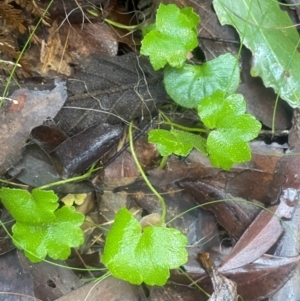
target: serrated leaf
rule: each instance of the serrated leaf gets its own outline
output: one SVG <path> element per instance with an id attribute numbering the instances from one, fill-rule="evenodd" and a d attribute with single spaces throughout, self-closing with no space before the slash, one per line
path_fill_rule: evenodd
<path id="1" fill-rule="evenodd" d="M 225 0 L 215 0 L 213 4 L 219 19 L 222 25 L 227 24 L 234 26 L 238 32 L 243 42 L 251 51 L 253 55 L 251 74 L 254 76 L 261 76 L 266 87 L 271 87 L 284 99 L 293 107 L 300 107 L 300 84 L 299 77 L 300 55 L 298 50 L 299 44 L 299 35 L 296 28 L 287 13 L 281 9 L 277 1 L 269 0 L 260 1 L 258 0 L 245 1 Z"/>
<path id="2" fill-rule="evenodd" d="M 164 83 L 167 92 L 176 103 L 187 108 L 197 108 L 202 98 L 209 96 L 219 89 L 225 91 L 229 94 L 233 94 L 239 85 L 240 77 L 238 65 L 234 56 L 228 53 L 223 55 L 222 55 L 215 59 L 205 63 L 202 66 L 185 64 L 183 68 L 178 69 L 167 66 L 164 71 Z"/>
<path id="3" fill-rule="evenodd" d="M 102 258 L 102 262 L 107 266 L 111 274 L 116 277 L 127 281 L 133 284 L 140 284 L 144 282 L 149 285 L 164 285 L 169 277 L 169 270 L 176 268 L 183 264 L 187 261 L 187 253 L 185 246 L 187 243 L 187 238 L 176 229 L 160 227 L 146 227 L 143 232 L 139 223 L 130 213 L 126 208 L 122 208 L 116 215 L 114 223 L 107 236 Z"/>
<path id="4" fill-rule="evenodd" d="M 182 67 L 186 59 L 187 52 L 193 50 L 198 44 L 196 27 L 200 20 L 199 16 L 193 12 L 193 8 L 187 7 L 180 10 L 176 5 L 172 4 L 168 5 L 160 4 L 160 5 L 157 11 L 155 27 L 153 25 L 151 30 L 149 32 L 149 27 L 144 31 L 146 34 L 143 39 L 140 53 L 150 57 L 150 61 L 154 69 L 157 70 L 164 67 L 168 63 L 174 67 Z"/>
<path id="5" fill-rule="evenodd" d="M 204 98 L 201 102 L 198 108 L 199 115 L 202 121 L 208 128 L 213 129 L 210 133 L 207 139 L 207 149 L 211 162 L 214 166 L 223 168 L 225 170 L 229 170 L 234 163 L 239 163 L 251 160 L 251 150 L 247 142 L 255 138 L 258 134 L 261 128 L 261 124 L 251 115 L 245 113 L 246 105 L 242 95 L 234 94 L 226 97 L 224 92 L 220 91 L 216 91 L 212 96 Z"/>
<path id="6" fill-rule="evenodd" d="M 70 247 L 76 247 L 82 244 L 84 240 L 82 231 L 80 227 L 84 220 L 84 215 L 75 211 L 75 207 L 63 207 L 57 210 L 58 204 L 58 199 L 53 191 L 46 191 L 34 189 L 31 194 L 27 191 L 19 189 L 0 188 L 0 197 L 3 204 L 10 213 L 15 218 L 16 222 L 12 229 L 14 241 L 17 247 L 25 251 L 25 255 L 33 262 L 38 262 L 44 259 L 48 255 L 53 258 L 63 260 L 67 259 L 70 254 Z"/>
<path id="7" fill-rule="evenodd" d="M 206 139 L 198 135 L 186 132 L 173 129 L 169 131 L 161 129 L 156 129 L 158 130 L 153 130 L 149 132 L 148 141 L 152 143 L 157 144 L 157 149 L 162 156 L 168 156 L 173 153 L 179 156 L 187 156 L 194 146 L 197 149 L 201 152 L 205 154 L 207 153 L 206 148 Z"/>

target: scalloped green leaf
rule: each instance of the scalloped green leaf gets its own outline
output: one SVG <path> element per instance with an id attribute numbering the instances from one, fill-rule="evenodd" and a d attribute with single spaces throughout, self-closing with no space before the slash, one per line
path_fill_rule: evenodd
<path id="1" fill-rule="evenodd" d="M 162 156 L 168 156 L 173 153 L 179 156 L 187 156 L 194 147 L 204 154 L 207 154 L 206 147 L 206 139 L 198 135 L 186 132 L 173 129 L 169 131 L 161 129 L 157 129 L 149 132 L 148 142 L 152 143 L 157 144 L 157 149 Z"/>
<path id="2" fill-rule="evenodd" d="M 212 129 L 207 139 L 207 149 L 211 163 L 216 167 L 220 167 L 225 170 L 229 170 L 234 163 L 239 163 L 249 161 L 251 158 L 251 150 L 247 142 L 257 137 L 262 125 L 251 115 L 245 114 L 246 104 L 242 95 L 234 94 L 226 97 L 225 93 L 221 91 L 216 91 L 214 94 L 203 99 L 198 107 L 198 112 L 202 121 L 208 128 Z"/>
<path id="3" fill-rule="evenodd" d="M 229 53 L 222 55 L 215 59 L 207 62 L 200 66 L 185 64 L 183 68 L 179 69 L 167 66 L 164 71 L 164 82 L 166 90 L 170 97 L 178 104 L 187 108 L 197 108 L 202 98 L 209 96 L 217 90 L 227 91 L 228 95 L 234 93 L 239 84 L 240 78 L 239 68 L 235 57 Z"/>
<path id="4" fill-rule="evenodd" d="M 47 191 L 34 189 L 31 195 L 27 190 L 4 188 L 0 188 L 0 198 L 3 204 L 10 213 L 15 218 L 16 222 L 12 229 L 14 241 L 17 247 L 25 251 L 25 255 L 33 262 L 38 262 L 42 260 L 48 255 L 53 258 L 63 260 L 67 259 L 70 254 L 70 247 L 77 247 L 82 244 L 84 240 L 83 233 L 80 227 L 84 220 L 84 215 L 75 211 L 75 207 L 63 207 L 57 210 L 58 206 L 58 198 L 53 191 Z"/>
<path id="5" fill-rule="evenodd" d="M 156 16 L 156 21 L 155 26 L 147 27 L 144 31 L 145 35 L 142 44 L 140 52 L 144 55 L 150 57 L 150 61 L 155 71 L 156 70 L 161 69 L 168 63 L 174 67 L 182 67 L 186 59 L 187 52 L 193 50 L 198 44 L 196 27 L 200 21 L 200 17 L 195 13 L 191 7 L 180 9 L 177 6 L 173 4 L 168 5 L 160 4 Z"/>
<path id="6" fill-rule="evenodd" d="M 214 0 L 213 4 L 219 19 L 222 25 L 228 24 L 234 26 L 238 32 L 242 41 L 251 51 L 253 55 L 251 74 L 254 76 L 261 76 L 266 87 L 271 87 L 285 100 L 294 108 L 300 106 L 300 89 L 299 68 L 300 64 L 299 41 L 299 35 L 295 26 L 286 12 L 281 9 L 278 1 L 268 0 L 261 1 L 259 0 L 244 1 L 226 0 Z"/>
<path id="7" fill-rule="evenodd" d="M 54 212 L 59 206 L 58 202 L 58 198 L 56 194 L 52 191 L 48 191 L 35 189 L 32 192 L 32 194 L 26 190 L 21 189 L 17 189 L 7 188 L 4 187 L 0 189 L 0 198 L 2 202 L 5 207 L 16 221 L 25 222 L 29 221 L 33 224 L 38 224 L 47 221 L 53 220 L 54 216 Z M 37 211 L 40 214 L 36 214 Z"/>
<path id="8" fill-rule="evenodd" d="M 187 243 L 187 238 L 179 231 L 173 228 L 157 227 L 152 226 L 146 227 L 143 232 L 139 223 L 130 213 L 126 208 L 122 208 L 116 215 L 114 223 L 107 236 L 103 254 L 102 261 L 108 268 L 111 274 L 116 277 L 134 284 L 140 284 L 144 282 L 149 285 L 157 285 L 161 286 L 165 284 L 170 274 L 169 270 L 176 268 L 183 264 L 187 261 L 188 255 L 185 247 Z"/>

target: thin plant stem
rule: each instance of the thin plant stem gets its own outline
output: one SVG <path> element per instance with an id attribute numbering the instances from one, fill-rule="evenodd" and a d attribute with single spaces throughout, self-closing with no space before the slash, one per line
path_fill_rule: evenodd
<path id="1" fill-rule="evenodd" d="M 118 28 L 130 30 L 135 30 L 139 28 L 141 26 L 139 25 L 124 25 L 120 23 L 112 21 L 113 20 L 107 19 L 105 17 L 104 21 L 109 24 Z"/>
<path id="2" fill-rule="evenodd" d="M 169 157 L 170 156 L 163 156 L 163 157 L 160 163 L 159 168 L 162 169 L 164 168 L 166 164 Z"/>
<path id="3" fill-rule="evenodd" d="M 164 124 L 170 125 L 170 126 L 179 128 L 180 129 L 190 132 L 195 132 L 208 133 L 211 131 L 209 130 L 198 128 L 192 128 L 188 127 L 178 124 L 174 123 L 170 121 L 165 121 Z"/>
<path id="4" fill-rule="evenodd" d="M 163 112 L 159 110 L 159 114 L 167 121 L 163 121 L 164 124 L 167 124 L 171 126 L 172 127 L 176 127 L 185 131 L 189 132 L 193 132 L 208 133 L 211 131 L 209 130 L 197 128 L 191 128 L 174 122 Z"/>
<path id="5" fill-rule="evenodd" d="M 171 119 L 169 119 L 167 115 L 163 112 L 160 110 L 159 109 L 159 114 L 166 120 L 168 121 L 166 122 L 172 122 Z"/>
<path id="6" fill-rule="evenodd" d="M 208 297 L 210 298 L 212 296 L 209 294 L 202 288 L 196 283 L 196 281 L 189 276 L 188 273 L 186 273 L 183 269 L 179 268 L 179 271 L 183 273 L 191 282 L 192 283 L 189 285 L 194 285 L 195 286 L 204 294 Z"/>
<path id="7" fill-rule="evenodd" d="M 0 182 L 3 183 L 15 186 L 20 187 L 24 189 L 28 188 L 28 185 L 16 183 L 6 180 L 0 179 Z"/>
<path id="8" fill-rule="evenodd" d="M 274 106 L 272 120 L 272 137 L 274 136 L 275 130 L 275 121 L 277 109 L 279 98 L 279 94 L 277 94 L 277 95 Z"/>
<path id="9" fill-rule="evenodd" d="M 192 128 L 188 127 L 172 122 L 171 119 L 168 118 L 167 115 L 160 110 L 159 109 L 159 114 L 167 121 L 163 121 L 163 123 L 171 126 L 172 127 L 176 127 L 189 132 L 194 132 L 209 133 L 210 131 L 210 130 L 198 128 Z"/>
<path id="10" fill-rule="evenodd" d="M 86 173 L 80 176 L 73 177 L 68 179 L 62 180 L 55 182 L 44 185 L 37 188 L 38 189 L 44 189 L 59 185 L 68 183 L 77 181 L 81 181 L 86 179 L 90 177 L 93 172 L 98 170 L 101 168 L 95 168 L 96 163 L 94 163 Z"/>
<path id="11" fill-rule="evenodd" d="M 162 210 L 162 214 L 159 222 L 159 226 L 162 226 L 165 220 L 166 214 L 166 205 L 164 199 L 157 191 L 150 182 L 146 175 L 145 174 L 139 162 L 135 152 L 134 150 L 133 141 L 132 130 L 133 126 L 133 122 L 131 121 L 129 128 L 129 138 L 130 150 L 132 154 L 132 156 L 139 171 L 144 180 L 149 188 L 153 193 L 155 195 L 156 195 L 159 200 L 161 204 Z"/>

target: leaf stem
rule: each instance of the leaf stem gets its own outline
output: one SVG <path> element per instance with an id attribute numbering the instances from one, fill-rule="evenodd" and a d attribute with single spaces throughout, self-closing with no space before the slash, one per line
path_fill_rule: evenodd
<path id="1" fill-rule="evenodd" d="M 124 25 L 120 23 L 113 21 L 109 19 L 105 18 L 104 20 L 105 22 L 118 28 L 131 30 L 135 30 L 139 28 L 140 27 L 140 23 L 139 25 Z"/>
<path id="2" fill-rule="evenodd" d="M 90 177 L 93 172 L 100 169 L 101 168 L 95 168 L 96 163 L 93 163 L 90 168 L 85 174 L 78 176 L 63 180 L 62 180 L 55 182 L 51 183 L 38 187 L 38 189 L 45 189 L 50 187 L 55 186 L 72 182 L 77 181 L 81 181 L 86 179 Z"/>
<path id="3" fill-rule="evenodd" d="M 211 297 L 211 295 L 207 293 L 204 289 L 197 284 L 197 280 L 195 280 L 191 277 L 189 276 L 187 272 L 186 272 L 181 268 L 177 269 L 186 276 L 191 282 L 189 285 L 190 286 L 194 285 L 195 286 L 205 295 L 209 298 Z"/>
<path id="4" fill-rule="evenodd" d="M 180 125 L 181 124 L 177 124 L 172 122 L 167 121 L 163 123 L 169 125 L 170 125 L 186 131 L 191 132 L 197 132 L 206 133 L 210 133 L 210 130 L 203 129 L 199 128 L 192 128 Z"/>
<path id="5" fill-rule="evenodd" d="M 164 168 L 166 164 L 169 157 L 170 156 L 163 156 L 163 157 L 160 163 L 159 168 L 162 169 Z"/>
<path id="6" fill-rule="evenodd" d="M 173 127 L 176 127 L 183 130 L 190 132 L 197 132 L 206 133 L 210 133 L 210 130 L 206 129 L 196 128 L 187 127 L 173 122 L 168 118 L 166 114 L 159 110 L 159 114 L 163 116 L 162 117 L 167 121 L 163 121 L 163 123 L 169 125 Z"/>
<path id="7" fill-rule="evenodd" d="M 171 119 L 169 119 L 167 115 L 163 112 L 160 110 L 158 111 L 161 116 L 165 119 L 168 121 L 166 122 L 172 122 Z"/>
<path id="8" fill-rule="evenodd" d="M 0 179 L 0 182 L 3 183 L 15 186 L 20 187 L 24 189 L 28 188 L 28 185 L 16 183 L 6 180 Z"/>
<path id="9" fill-rule="evenodd" d="M 129 128 L 129 138 L 130 150 L 132 154 L 132 156 L 138 169 L 141 174 L 141 175 L 149 188 L 157 197 L 159 200 L 161 204 L 162 209 L 162 213 L 161 218 L 159 222 L 159 226 L 162 226 L 165 220 L 166 214 L 166 205 L 164 199 L 157 191 L 150 182 L 142 168 L 139 162 L 135 152 L 134 150 L 132 133 L 133 121 L 131 121 Z"/>

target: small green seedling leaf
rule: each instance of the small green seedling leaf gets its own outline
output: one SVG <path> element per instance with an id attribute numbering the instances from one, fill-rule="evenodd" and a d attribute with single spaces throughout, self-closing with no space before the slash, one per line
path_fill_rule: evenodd
<path id="1" fill-rule="evenodd" d="M 169 270 L 176 268 L 183 264 L 187 261 L 188 255 L 185 246 L 187 243 L 187 238 L 176 229 L 170 228 L 150 226 L 145 228 L 143 232 L 140 224 L 130 213 L 126 208 L 122 208 L 116 215 L 114 223 L 107 236 L 103 254 L 102 261 L 108 268 L 111 274 L 116 277 L 134 284 L 140 284 L 144 282 L 149 285 L 157 285 L 161 286 L 165 284 L 170 275 Z"/>
<path id="2" fill-rule="evenodd" d="M 173 153 L 179 156 L 187 156 L 194 147 L 204 154 L 207 154 L 206 147 L 206 139 L 198 135 L 186 132 L 173 129 L 169 131 L 161 129 L 157 129 L 149 132 L 148 142 L 152 143 L 157 144 L 157 149 L 162 156 L 168 156 Z"/>
<path id="3" fill-rule="evenodd" d="M 157 11 L 155 26 L 149 27 L 144 30 L 145 34 L 140 51 L 143 55 L 151 57 L 149 58 L 154 70 L 162 69 L 167 63 L 174 67 L 182 67 L 186 59 L 187 52 L 193 50 L 198 44 L 196 27 L 200 20 L 199 16 L 195 13 L 191 7 L 180 9 L 174 4 L 167 5 L 161 4 L 160 5 Z"/>
<path id="4" fill-rule="evenodd" d="M 251 115 L 245 114 L 246 104 L 242 95 L 234 94 L 226 97 L 224 91 L 217 91 L 212 95 L 203 99 L 202 100 L 198 108 L 198 113 L 203 123 L 212 130 L 207 139 L 207 148 L 212 164 L 225 170 L 229 170 L 234 163 L 239 163 L 251 160 L 251 150 L 247 142 L 255 138 L 258 134 L 261 128 L 261 124 Z"/>
<path id="5" fill-rule="evenodd" d="M 31 195 L 27 190 L 4 188 L 0 188 L 0 198 L 4 206 L 9 211 L 16 221 L 12 229 L 14 241 L 17 247 L 25 251 L 25 255 L 33 262 L 38 262 L 44 259 L 48 255 L 54 259 L 58 259 L 63 260 L 67 259 L 70 254 L 70 247 L 77 247 L 82 244 L 84 240 L 82 231 L 80 227 L 84 220 L 84 215 L 75 211 L 75 207 L 63 207 L 57 210 L 58 206 L 58 198 L 53 191 L 47 191 L 34 189 Z"/>
<path id="6" fill-rule="evenodd" d="M 233 94 L 239 85 L 240 77 L 239 68 L 235 57 L 228 53 L 223 55 L 222 55 L 215 59 L 207 62 L 200 66 L 196 65 L 185 64 L 183 68 L 179 69 L 167 66 L 164 71 L 164 82 L 166 90 L 170 97 L 178 104 L 187 108 L 197 108 L 201 99 L 205 97 L 209 96 L 219 89 L 225 91 L 229 94 Z"/>

